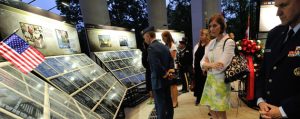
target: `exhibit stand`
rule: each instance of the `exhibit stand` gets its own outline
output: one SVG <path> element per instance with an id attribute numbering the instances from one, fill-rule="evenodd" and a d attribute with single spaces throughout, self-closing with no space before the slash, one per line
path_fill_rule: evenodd
<path id="1" fill-rule="evenodd" d="M 81 50 L 77 30 L 73 25 L 66 23 L 64 18 L 52 13 L 29 5 L 19 1 L 0 1 L 0 20 L 1 18 L 0 28 L 1 38 L 5 38 L 11 34 L 17 29 L 19 29 L 16 33 L 29 44 L 41 52 L 47 58 L 44 62 L 27 75 L 22 74 L 10 65 L 1 65 L 0 84 L 2 92 L 0 98 L 0 113 L 3 118 L 23 118 L 32 119 L 30 118 L 57 119 L 67 118 L 74 119 L 99 119 L 103 118 L 108 119 L 115 119 L 125 96 L 127 88 L 116 79 L 112 73 L 108 72 L 103 69 L 86 55 L 81 53 Z M 0 61 L 5 61 L 2 57 Z"/>
<path id="2" fill-rule="evenodd" d="M 86 30 L 89 41 L 91 53 L 91 58 L 98 64 L 107 71 L 112 73 L 118 80 L 121 83 L 127 88 L 127 92 L 123 104 L 124 107 L 131 107 L 136 105 L 145 100 L 149 97 L 146 93 L 145 78 L 145 69 L 142 65 L 141 58 L 142 55 L 140 50 L 136 48 L 136 40 L 134 32 L 124 28 L 110 26 L 96 25 L 86 24 Z"/>

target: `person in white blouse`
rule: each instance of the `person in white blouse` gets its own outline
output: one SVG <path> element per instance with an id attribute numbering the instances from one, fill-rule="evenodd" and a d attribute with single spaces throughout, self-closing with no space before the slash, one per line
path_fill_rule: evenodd
<path id="1" fill-rule="evenodd" d="M 162 39 L 165 44 L 169 49 L 172 57 L 175 63 L 175 61 L 177 53 L 177 49 L 171 34 L 169 31 L 165 31 L 160 35 L 162 35 Z M 171 94 L 173 105 L 174 108 L 178 107 L 178 94 L 177 83 L 176 79 L 172 79 L 169 81 L 170 85 Z"/>
<path id="2" fill-rule="evenodd" d="M 226 112 L 230 107 L 230 84 L 224 83 L 225 75 L 224 71 L 230 63 L 234 55 L 235 43 L 232 39 L 229 39 L 229 35 L 225 34 L 226 24 L 224 18 L 221 14 L 216 14 L 209 19 L 209 29 L 211 36 L 216 37 L 205 47 L 205 53 L 200 63 L 202 69 L 207 71 L 207 77 L 203 91 L 202 96 L 200 103 L 202 105 L 208 105 L 211 114 L 214 119 L 227 119 Z"/>

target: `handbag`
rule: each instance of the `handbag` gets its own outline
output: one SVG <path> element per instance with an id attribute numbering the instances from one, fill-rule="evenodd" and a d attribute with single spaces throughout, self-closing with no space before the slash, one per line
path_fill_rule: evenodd
<path id="1" fill-rule="evenodd" d="M 236 53 L 237 52 L 235 47 L 235 56 L 232 58 L 231 62 L 224 72 L 225 72 L 225 78 L 224 82 L 226 83 L 230 83 L 234 81 L 239 80 L 246 79 L 248 77 L 249 73 L 249 69 L 247 65 L 247 61 L 245 57 L 243 55 Z M 227 38 L 224 42 L 223 48 L 223 52 L 224 52 L 224 48 L 227 40 L 228 40 Z"/>

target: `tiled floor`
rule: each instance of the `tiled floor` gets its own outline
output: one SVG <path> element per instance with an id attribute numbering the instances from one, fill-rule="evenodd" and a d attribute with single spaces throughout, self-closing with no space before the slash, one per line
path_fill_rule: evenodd
<path id="1" fill-rule="evenodd" d="M 195 98 L 193 97 L 193 93 L 189 92 L 191 93 L 185 93 L 179 96 L 179 107 L 174 109 L 174 119 L 209 119 L 208 112 L 208 110 L 206 106 L 195 106 L 194 103 Z M 241 103 L 239 107 L 238 106 L 238 99 L 236 93 L 232 93 L 231 96 L 232 107 L 227 113 L 228 119 L 258 119 L 259 114 L 257 110 L 254 110 L 248 107 L 241 101 L 239 102 Z M 146 103 L 150 100 L 148 100 L 133 108 L 126 108 L 125 111 L 126 115 L 126 119 L 148 119 L 151 112 L 154 107 L 154 105 L 149 105 Z"/>

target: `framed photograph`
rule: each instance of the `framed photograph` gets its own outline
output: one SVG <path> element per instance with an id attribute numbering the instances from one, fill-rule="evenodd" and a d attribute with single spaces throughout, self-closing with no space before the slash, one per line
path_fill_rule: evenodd
<path id="1" fill-rule="evenodd" d="M 91 109 L 95 106 L 97 102 L 95 102 L 88 96 L 84 93 L 82 92 L 77 93 L 76 95 L 72 96 L 79 102 L 83 105 L 87 106 L 90 110 Z"/>
<path id="2" fill-rule="evenodd" d="M 64 77 L 60 76 L 60 77 L 55 78 L 51 80 L 51 82 L 64 91 L 69 94 L 70 94 L 76 91 L 78 88 L 75 86 L 70 82 L 66 79 Z"/>
<path id="3" fill-rule="evenodd" d="M 75 56 L 79 58 L 82 63 L 84 63 L 84 65 L 88 65 L 93 63 L 93 62 L 88 56 L 84 55 L 78 55 L 80 56 Z"/>
<path id="4" fill-rule="evenodd" d="M 133 57 L 133 56 L 130 51 L 123 51 L 124 54 L 128 57 Z"/>
<path id="5" fill-rule="evenodd" d="M 45 48 L 44 38 L 43 34 L 43 30 L 41 26 L 31 24 L 20 22 L 18 23 L 20 23 L 20 27 L 23 35 L 24 36 L 24 40 L 30 45 L 36 48 L 42 49 Z"/>
<path id="6" fill-rule="evenodd" d="M 62 119 L 64 117 L 62 117 L 57 114 L 53 112 L 55 111 L 51 111 L 50 114 L 50 119 Z"/>
<path id="7" fill-rule="evenodd" d="M 121 69 L 121 70 L 123 73 L 125 77 L 127 77 L 131 76 L 131 72 L 128 71 L 127 68 L 123 68 L 125 69 Z"/>
<path id="8" fill-rule="evenodd" d="M 120 57 L 118 58 L 124 59 L 122 58 L 127 58 L 125 57 L 127 56 L 120 51 L 116 51 L 118 52 L 114 52 Z"/>
<path id="9" fill-rule="evenodd" d="M 5 110 L 17 115 L 23 118 L 42 118 L 43 116 L 43 107 L 40 105 L 36 104 L 36 103 L 31 101 L 15 92 L 11 90 L 1 90 L 1 94 L 0 101 L 1 99 L 0 107 Z"/>
<path id="10" fill-rule="evenodd" d="M 127 51 L 131 53 L 133 57 L 134 57 L 138 56 L 139 52 L 135 52 L 138 50 L 129 50 L 131 51 Z"/>
<path id="11" fill-rule="evenodd" d="M 103 62 L 108 61 L 106 60 L 111 60 L 104 54 L 106 53 L 95 53 L 95 54 L 97 57 L 98 58 Z"/>
<path id="12" fill-rule="evenodd" d="M 95 110 L 96 113 L 100 115 L 105 119 L 112 119 L 113 117 L 113 115 L 105 109 L 103 109 L 105 108 L 99 105 Z"/>
<path id="13" fill-rule="evenodd" d="M 104 95 L 107 91 L 109 89 L 106 89 L 101 86 L 99 86 L 101 85 L 97 83 L 95 82 L 90 85 L 90 86 L 101 93 L 100 95 Z"/>
<path id="14" fill-rule="evenodd" d="M 145 82 L 145 75 L 146 74 L 142 73 L 138 75 L 139 80 L 143 82 L 144 80 Z"/>
<path id="15" fill-rule="evenodd" d="M 142 82 L 134 76 L 133 76 L 129 78 L 134 84 L 138 84 Z"/>
<path id="16" fill-rule="evenodd" d="M 122 79 L 126 77 L 125 73 L 124 73 L 120 70 L 115 70 L 114 72 L 113 70 L 113 74 L 117 77 L 115 78 Z"/>
<path id="17" fill-rule="evenodd" d="M 84 93 L 91 97 L 94 102 L 96 102 L 100 100 L 103 95 L 102 96 L 100 92 L 100 94 L 98 93 L 92 88 L 88 86 L 89 87 L 87 87 L 84 89 L 83 90 Z"/>
<path id="18" fill-rule="evenodd" d="M 48 64 L 58 72 L 61 73 L 63 73 L 67 70 L 64 65 L 59 62 L 54 58 L 48 58 L 44 61 Z"/>
<path id="19" fill-rule="evenodd" d="M 119 106 L 120 102 L 122 97 L 118 94 L 119 93 L 115 91 L 117 90 L 111 90 L 107 95 L 106 99 L 110 99 L 112 103 L 116 106 Z"/>
<path id="20" fill-rule="evenodd" d="M 114 84 L 116 85 L 114 86 L 119 87 L 121 88 L 118 88 L 119 94 L 120 92 L 121 98 L 125 93 L 126 89 L 127 88 L 121 85 L 123 84 L 119 83 Z"/>
<path id="21" fill-rule="evenodd" d="M 105 79 L 105 83 L 106 81 L 109 85 L 113 85 L 116 81 L 117 83 L 117 80 L 113 75 L 111 72 L 107 73 L 106 72 L 106 76 L 105 74 L 103 78 Z M 101 77 L 101 79 L 102 79 L 102 78 Z"/>
<path id="22" fill-rule="evenodd" d="M 102 47 L 112 47 L 112 45 L 110 35 L 98 35 L 99 42 L 99 46 Z"/>
<path id="23" fill-rule="evenodd" d="M 101 101 L 100 105 L 105 108 L 113 114 L 116 112 L 117 108 L 116 105 L 115 107 L 111 101 L 108 100 L 110 99 L 105 98 L 105 99 Z"/>
<path id="24" fill-rule="evenodd" d="M 107 72 L 101 68 L 101 67 L 96 64 L 92 65 L 88 67 L 86 67 L 83 69 L 88 69 L 90 72 L 91 77 L 93 77 L 97 79 L 105 73 Z"/>
<path id="25" fill-rule="evenodd" d="M 129 59 L 125 59 L 121 60 L 125 63 L 126 66 L 132 66 L 132 59 L 131 58 Z"/>
<path id="26" fill-rule="evenodd" d="M 57 39 L 59 47 L 59 48 L 63 49 L 70 48 L 70 41 L 69 36 L 67 31 L 57 29 L 55 30 L 56 32 Z"/>
<path id="27" fill-rule="evenodd" d="M 110 53 L 109 57 L 110 55 L 110 59 L 115 60 L 120 59 L 118 55 L 114 52 L 110 52 L 109 55 Z"/>
<path id="28" fill-rule="evenodd" d="M 115 60 L 114 62 L 119 68 L 123 68 L 126 67 L 126 64 L 120 60 Z"/>
<path id="29" fill-rule="evenodd" d="M 101 86 L 107 90 L 111 87 L 112 86 L 110 86 L 106 83 L 105 83 L 103 79 L 99 79 L 101 80 L 96 80 L 96 84 L 97 83 Z"/>
<path id="30" fill-rule="evenodd" d="M 104 63 L 106 64 L 106 67 L 107 65 L 110 70 L 115 70 L 120 68 L 112 61 Z"/>
<path id="31" fill-rule="evenodd" d="M 78 76 L 78 77 L 82 77 L 85 81 L 85 82 L 89 83 L 89 82 L 93 81 L 93 77 L 94 76 L 90 75 L 90 71 L 92 70 L 86 70 L 89 69 L 88 66 L 87 68 L 81 69 L 76 73 Z"/>
<path id="32" fill-rule="evenodd" d="M 67 78 L 65 79 L 71 82 L 77 86 L 78 88 L 82 87 L 86 84 L 88 84 L 84 81 L 85 80 L 81 78 L 76 75 L 77 72 L 69 72 L 71 73 L 64 74 L 63 77 Z"/>
<path id="33" fill-rule="evenodd" d="M 47 64 L 44 62 L 43 63 L 37 66 L 34 70 L 42 75 L 47 78 L 53 76 L 58 75 L 58 73 Z"/>
<path id="34" fill-rule="evenodd" d="M 133 67 L 130 68 L 131 71 L 135 74 L 141 73 L 140 72 L 138 68 L 133 66 Z"/>
<path id="35" fill-rule="evenodd" d="M 125 36 L 120 36 L 119 41 L 121 47 L 125 47 L 124 46 L 128 47 L 129 46 L 128 43 L 128 38 Z"/>
<path id="36" fill-rule="evenodd" d="M 69 60 L 71 60 L 71 56 L 63 56 L 61 57 L 56 57 L 56 61 L 57 60 L 63 64 L 64 66 L 68 71 L 73 69 L 72 65 L 73 67 L 73 65 L 71 61 Z"/>
<path id="37" fill-rule="evenodd" d="M 120 104 L 120 100 L 121 102 L 122 97 L 116 90 L 112 89 L 107 95 L 106 99 L 111 101 L 114 105 L 114 106 L 118 107 Z"/>
<path id="38" fill-rule="evenodd" d="M 120 81 L 123 83 L 127 88 L 129 88 L 134 85 L 130 79 L 128 78 L 126 78 Z"/>
<path id="39" fill-rule="evenodd" d="M 64 102 L 60 102 L 54 101 L 54 100 L 50 98 L 50 106 L 51 110 L 52 110 L 66 117 L 70 118 L 74 119 L 72 118 L 77 118 L 81 116 L 82 115 L 77 115 L 81 113 L 77 110 L 76 110 L 73 109 L 72 110 L 77 111 L 77 113 L 72 111 L 71 110 L 71 109 L 67 108 L 66 108 L 62 106 Z M 74 108 L 76 109 L 76 107 Z"/>

